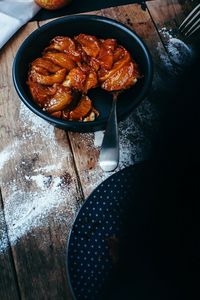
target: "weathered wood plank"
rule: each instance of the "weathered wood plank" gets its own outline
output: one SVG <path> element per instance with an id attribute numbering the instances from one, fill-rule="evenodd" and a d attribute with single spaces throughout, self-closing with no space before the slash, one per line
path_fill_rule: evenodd
<path id="1" fill-rule="evenodd" d="M 69 299 L 65 266 L 66 260 L 66 241 L 82 196 L 74 167 L 73 158 L 65 132 L 54 127 L 36 116 L 21 103 L 14 89 L 11 76 L 11 69 L 14 56 L 23 39 L 33 30 L 37 28 L 37 23 L 29 23 L 6 45 L 1 54 L 0 61 L 1 68 L 0 81 L 0 94 L 1 104 L 0 108 L 1 124 L 0 136 L 1 140 L 0 150 L 1 160 L 0 177 L 5 216 L 9 238 L 14 258 L 22 299 Z"/>
<path id="2" fill-rule="evenodd" d="M 1 191 L 0 193 L 0 299 L 5 300 L 16 300 L 20 299 L 15 268 L 13 263 L 13 259 L 9 242 L 7 234 L 7 227 L 5 221 L 5 217 L 4 215 L 2 202 Z"/>

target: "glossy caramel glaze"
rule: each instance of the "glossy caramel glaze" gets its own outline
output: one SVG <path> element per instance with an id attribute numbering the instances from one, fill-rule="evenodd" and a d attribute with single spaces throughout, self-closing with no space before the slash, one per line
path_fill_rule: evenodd
<path id="1" fill-rule="evenodd" d="M 100 87 L 105 90 L 111 92 L 118 92 L 127 89 L 135 84 L 141 76 L 137 65 L 127 50 L 122 46 L 117 44 L 116 39 L 99 39 L 94 36 L 84 34 L 80 34 L 72 38 L 65 36 L 57 36 L 51 40 L 50 44 L 44 50 L 41 57 L 34 60 L 30 66 L 27 83 L 34 101 L 44 110 L 53 116 L 69 120 L 88 121 L 92 121 L 98 116 L 98 112 L 94 108 L 91 101 L 87 95 L 88 91 L 93 88 Z"/>

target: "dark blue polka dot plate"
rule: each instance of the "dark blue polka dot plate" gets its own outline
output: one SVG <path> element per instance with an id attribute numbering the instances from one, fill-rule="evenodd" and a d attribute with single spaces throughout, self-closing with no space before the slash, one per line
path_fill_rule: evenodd
<path id="1" fill-rule="evenodd" d="M 74 299 L 81 300 L 92 300 L 103 299 L 102 293 L 114 270 L 118 257 L 118 245 L 122 235 L 124 234 L 123 229 L 123 223 L 126 218 L 129 206 L 128 204 L 134 196 L 135 191 L 134 187 L 141 176 L 143 168 L 140 164 L 126 168 L 114 174 L 97 187 L 84 203 L 77 216 L 70 235 L 68 246 L 67 269 L 69 279 Z"/>

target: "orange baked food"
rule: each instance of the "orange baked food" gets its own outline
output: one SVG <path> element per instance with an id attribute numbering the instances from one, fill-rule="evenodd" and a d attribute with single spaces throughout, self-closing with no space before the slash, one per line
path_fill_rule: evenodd
<path id="1" fill-rule="evenodd" d="M 129 53 L 123 46 L 119 45 L 115 39 L 99 39 L 94 36 L 84 34 L 80 34 L 72 38 L 65 36 L 57 36 L 51 40 L 49 46 L 44 49 L 42 56 L 34 60 L 30 65 L 27 83 L 33 99 L 43 110 L 56 117 L 68 120 L 89 121 L 95 120 L 98 114 L 93 105 L 92 101 L 87 94 L 90 89 L 98 87 L 110 92 L 122 91 L 134 85 L 141 76 L 138 66 Z"/>

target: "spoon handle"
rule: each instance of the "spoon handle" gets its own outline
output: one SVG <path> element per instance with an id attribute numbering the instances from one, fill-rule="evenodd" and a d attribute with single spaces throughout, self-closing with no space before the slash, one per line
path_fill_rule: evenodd
<path id="1" fill-rule="evenodd" d="M 118 166 L 119 158 L 119 140 L 118 133 L 117 114 L 116 109 L 117 95 L 113 94 L 113 99 L 112 106 L 107 125 L 104 136 L 101 149 L 100 152 L 100 156 L 99 160 L 100 166 L 104 171 L 108 172 L 112 171 Z"/>

